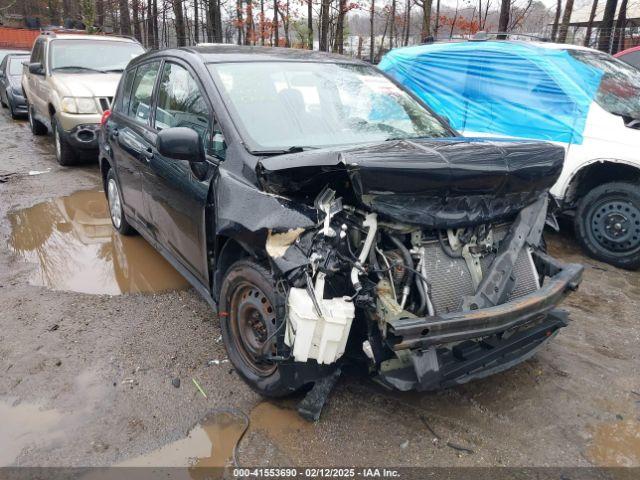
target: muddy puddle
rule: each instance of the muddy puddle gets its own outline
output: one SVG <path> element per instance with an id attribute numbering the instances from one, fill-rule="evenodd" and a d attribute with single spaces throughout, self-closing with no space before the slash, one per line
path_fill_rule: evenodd
<path id="1" fill-rule="evenodd" d="M 20 403 L 15 399 L 14 401 L 0 401 L 0 467 L 5 467 L 12 464 L 24 448 L 35 445 L 49 443 L 63 436 L 61 425 L 63 416 L 58 410 L 47 410 L 36 404 Z"/>
<path id="2" fill-rule="evenodd" d="M 626 420 L 611 423 L 598 425 L 595 429 L 591 445 L 587 450 L 587 456 L 592 463 L 599 466 L 605 466 L 636 467 L 640 465 L 640 421 L 634 420 Z"/>
<path id="3" fill-rule="evenodd" d="M 157 292 L 187 288 L 187 281 L 140 236 L 126 237 L 118 234 L 112 227 L 108 213 L 108 208 L 104 193 L 96 190 L 77 192 L 69 196 L 61 197 L 9 214 L 11 233 L 9 239 L 9 247 L 24 259 L 37 265 L 30 278 L 30 283 L 56 290 L 63 290 L 94 294 L 106 294 L 115 295 L 124 293 Z"/>
<path id="4" fill-rule="evenodd" d="M 197 478 L 197 469 L 201 467 L 218 468 L 234 466 L 234 449 L 241 438 L 245 440 L 254 432 L 266 436 L 277 447 L 288 450 L 294 444 L 301 446 L 300 432 L 309 431 L 315 427 L 299 417 L 295 410 L 280 407 L 264 401 L 257 405 L 246 418 L 241 412 L 214 412 L 204 418 L 201 422 L 188 432 L 187 436 L 141 456 L 124 461 L 117 465 L 127 467 L 154 466 L 187 467 L 192 477 Z M 238 463 L 242 465 L 242 458 L 237 458 Z"/>

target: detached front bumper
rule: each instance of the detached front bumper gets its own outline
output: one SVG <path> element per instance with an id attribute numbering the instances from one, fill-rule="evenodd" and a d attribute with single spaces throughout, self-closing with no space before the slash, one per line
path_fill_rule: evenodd
<path id="1" fill-rule="evenodd" d="M 387 340 L 390 347 L 399 353 L 404 365 L 397 369 L 397 363 L 382 366 L 378 380 L 382 383 L 401 390 L 432 390 L 462 383 L 504 370 L 531 357 L 540 346 L 560 329 L 568 324 L 568 314 L 555 308 L 569 293 L 576 290 L 582 278 L 583 266 L 576 264 L 563 264 L 544 254 L 536 254 L 536 262 L 539 271 L 547 276 L 542 287 L 533 293 L 496 306 L 477 310 L 451 313 L 437 316 L 396 320 L 389 323 Z"/>
<path id="2" fill-rule="evenodd" d="M 25 98 L 21 95 L 14 92 L 9 89 L 7 91 L 7 98 L 13 110 L 14 114 L 18 114 L 27 115 L 28 112 Z"/>

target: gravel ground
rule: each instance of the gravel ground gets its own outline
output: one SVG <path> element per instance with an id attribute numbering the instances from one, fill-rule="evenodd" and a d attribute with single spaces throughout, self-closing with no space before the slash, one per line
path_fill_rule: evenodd
<path id="1" fill-rule="evenodd" d="M 0 115 L 0 180 L 0 248 L 0 466 L 101 466 L 117 464 L 186 464 L 188 457 L 207 458 L 208 440 L 237 438 L 245 414 L 250 424 L 237 452 L 241 465 L 536 466 L 640 465 L 640 273 L 620 270 L 582 256 L 570 234 L 548 234 L 549 252 L 563 260 L 583 263 L 586 267 L 582 288 L 565 303 L 573 322 L 531 360 L 504 373 L 449 390 L 426 394 L 387 392 L 365 378 L 349 375 L 342 377 L 318 425 L 306 424 L 293 413 L 296 398 L 268 404 L 241 381 L 227 362 L 214 313 L 192 290 L 114 295 L 77 293 L 33 285 L 35 265 L 16 254 L 10 243 L 12 228 L 9 218 L 34 205 L 79 191 L 100 189 L 97 166 L 62 168 L 56 164 L 50 138 L 33 138 L 25 122 L 12 122 L 6 114 Z M 207 397 L 200 393 L 191 379 L 196 379 Z M 446 443 L 466 447 L 468 451 L 453 448 Z M 61 223 L 51 227 L 62 231 Z"/>

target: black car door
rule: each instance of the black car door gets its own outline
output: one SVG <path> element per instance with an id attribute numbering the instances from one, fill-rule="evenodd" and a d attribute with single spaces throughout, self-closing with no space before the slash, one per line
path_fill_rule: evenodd
<path id="1" fill-rule="evenodd" d="M 126 214 L 130 217 L 147 228 L 150 221 L 150 215 L 145 210 L 145 205 L 143 199 L 143 173 L 148 170 L 154 136 L 150 123 L 153 93 L 161 63 L 159 60 L 138 66 L 132 76 L 128 73 L 123 85 L 123 93 L 125 97 L 119 112 L 117 108 L 109 122 L 111 126 L 107 132 L 112 146 Z"/>
<path id="2" fill-rule="evenodd" d="M 155 149 L 144 178 L 144 191 L 151 217 L 151 222 L 158 240 L 187 270 L 204 284 L 208 285 L 208 277 L 205 224 L 205 210 L 210 182 L 216 168 L 214 162 L 195 163 L 162 157 Z M 197 77 L 187 64 L 176 60 L 164 62 L 157 89 L 154 117 L 156 131 L 174 127 L 188 127 L 198 132 L 207 150 L 211 143 L 212 135 L 213 113 Z"/>

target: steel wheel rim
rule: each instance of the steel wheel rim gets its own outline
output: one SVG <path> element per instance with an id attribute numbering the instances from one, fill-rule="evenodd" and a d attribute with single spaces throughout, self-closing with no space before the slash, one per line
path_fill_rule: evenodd
<path id="1" fill-rule="evenodd" d="M 108 199 L 110 214 L 113 223 L 115 227 L 119 229 L 121 225 L 122 219 L 122 214 L 121 203 L 119 194 L 117 184 L 114 179 L 110 179 L 108 183 Z"/>
<path id="2" fill-rule="evenodd" d="M 640 208 L 626 199 L 606 199 L 595 206 L 590 217 L 590 230 L 596 242 L 605 249 L 616 254 L 628 254 L 640 249 Z"/>
<path id="3" fill-rule="evenodd" d="M 262 348 L 265 342 L 275 329 L 275 310 L 268 298 L 261 289 L 248 282 L 242 282 L 233 291 L 230 296 L 229 322 L 232 334 L 232 341 L 236 344 L 237 350 L 246 364 L 250 367 L 253 372 L 259 376 L 266 377 L 272 374 L 276 370 L 276 366 L 273 362 L 263 359 Z"/>

